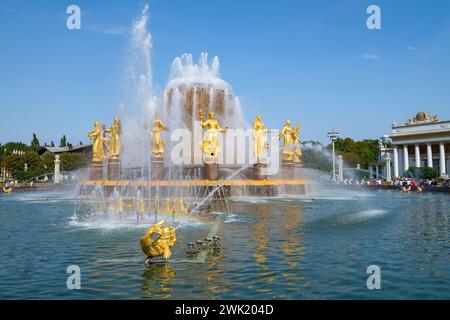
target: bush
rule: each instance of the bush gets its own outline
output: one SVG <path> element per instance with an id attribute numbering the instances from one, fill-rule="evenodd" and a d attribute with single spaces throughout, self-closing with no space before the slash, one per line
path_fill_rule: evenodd
<path id="1" fill-rule="evenodd" d="M 439 177 L 439 170 L 435 168 L 426 167 L 422 167 L 424 168 L 421 168 L 422 179 L 431 179 Z"/>
<path id="2" fill-rule="evenodd" d="M 436 168 L 422 167 L 419 168 L 414 166 L 408 169 L 404 174 L 405 177 L 417 179 L 431 179 L 439 177 L 439 172 Z"/>

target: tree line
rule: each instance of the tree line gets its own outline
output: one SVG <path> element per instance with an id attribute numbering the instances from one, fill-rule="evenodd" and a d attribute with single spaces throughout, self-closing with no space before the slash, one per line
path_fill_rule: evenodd
<path id="1" fill-rule="evenodd" d="M 379 140 L 375 139 L 365 139 L 360 141 L 356 141 L 350 138 L 338 138 L 335 142 L 335 148 L 336 156 L 341 155 L 346 166 L 356 168 L 358 163 L 362 169 L 368 169 L 369 163 L 374 162 L 378 160 L 379 146 Z M 303 167 L 317 169 L 322 171 L 331 172 L 332 170 L 332 144 L 324 145 L 317 141 L 305 141 L 303 144 L 302 157 Z"/>
<path id="2" fill-rule="evenodd" d="M 11 174 L 13 178 L 19 181 L 25 181 L 43 174 L 53 173 L 55 156 L 53 153 L 48 153 L 40 157 L 38 153 L 42 147 L 36 134 L 33 135 L 30 145 L 20 142 L 10 142 L 3 144 L 0 143 L 0 166 L 4 168 Z M 61 166 L 61 171 L 73 171 L 87 166 L 89 162 L 87 156 L 83 153 L 68 152 L 60 154 Z M 65 147 L 69 145 L 66 137 L 64 134 L 60 140 L 60 147 Z M 53 140 L 50 145 L 45 143 L 44 146 L 55 146 Z"/>

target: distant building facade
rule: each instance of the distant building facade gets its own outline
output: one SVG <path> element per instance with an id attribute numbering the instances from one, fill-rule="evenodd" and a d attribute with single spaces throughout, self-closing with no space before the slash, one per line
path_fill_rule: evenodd
<path id="1" fill-rule="evenodd" d="M 378 163 L 373 163 L 371 170 L 376 171 L 377 176 L 389 178 L 392 176 L 403 176 L 405 172 L 411 167 L 430 167 L 438 169 L 440 176 L 448 176 L 450 165 L 450 121 L 442 121 L 436 116 L 423 112 L 418 112 L 414 117 L 410 118 L 402 125 L 397 125 L 394 121 L 392 124 L 392 130 L 391 134 L 385 137 L 389 138 L 392 148 L 386 149 L 380 141 L 380 159 Z"/>

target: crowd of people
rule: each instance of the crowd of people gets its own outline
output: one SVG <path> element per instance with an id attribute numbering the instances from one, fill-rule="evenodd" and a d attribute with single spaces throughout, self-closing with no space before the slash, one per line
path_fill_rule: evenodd
<path id="1" fill-rule="evenodd" d="M 406 177 L 394 177 L 390 182 L 385 179 L 377 178 L 379 179 L 371 178 L 367 179 L 361 178 L 363 179 L 345 179 L 341 182 L 337 182 L 338 184 L 351 185 L 356 185 L 379 186 L 395 186 L 408 189 L 407 190 L 418 188 L 422 189 L 427 188 L 441 187 L 446 188 L 450 188 L 450 179 L 446 178 L 442 178 L 438 179 L 435 178 L 431 179 L 417 179 Z"/>

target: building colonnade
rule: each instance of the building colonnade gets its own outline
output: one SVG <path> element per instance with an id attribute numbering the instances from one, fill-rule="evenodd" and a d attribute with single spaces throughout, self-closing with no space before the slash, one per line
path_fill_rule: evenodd
<path id="1" fill-rule="evenodd" d="M 432 168 L 434 166 L 433 157 L 433 147 L 432 143 L 426 143 L 426 152 L 422 155 L 421 151 L 421 147 L 423 144 L 413 144 L 414 150 L 413 161 L 410 161 L 409 150 L 410 144 L 394 145 L 393 150 L 393 172 L 394 176 L 401 176 L 404 172 L 408 170 L 411 164 L 416 167 L 420 167 L 425 166 Z M 438 142 L 438 166 L 436 166 L 439 170 L 439 174 L 442 176 L 447 174 L 446 155 L 446 147 L 444 142 Z M 400 156 L 402 159 L 402 170 L 400 170 Z M 421 161 L 426 158 L 426 162 Z"/>

